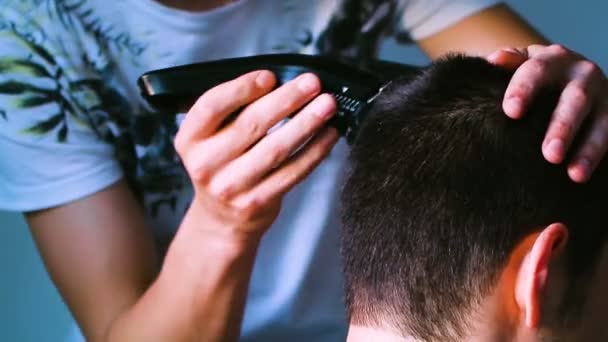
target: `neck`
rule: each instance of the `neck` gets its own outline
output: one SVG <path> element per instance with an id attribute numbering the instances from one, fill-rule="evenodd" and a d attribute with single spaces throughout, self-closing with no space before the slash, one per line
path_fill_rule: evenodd
<path id="1" fill-rule="evenodd" d="M 159 2 L 167 6 L 183 10 L 196 12 L 200 12 L 209 11 L 214 9 L 226 5 L 234 0 L 156 0 Z"/>
<path id="2" fill-rule="evenodd" d="M 466 313 L 468 323 L 461 328 L 465 331 L 465 336 L 457 341 L 470 342 L 484 342 L 488 341 L 503 342 L 508 342 L 515 341 L 520 342 L 537 341 L 531 337 L 536 335 L 528 329 L 520 326 L 519 320 L 510 318 L 513 314 L 517 315 L 517 310 L 511 300 L 505 302 L 504 298 L 513 298 L 511 293 L 505 293 L 504 288 L 500 287 L 487 297 L 475 308 Z M 383 327 L 373 327 L 351 324 L 349 327 L 347 342 L 364 342 L 368 341 L 387 342 L 420 342 L 424 341 L 411 336 L 403 336 L 399 332 Z M 447 335 L 458 335 L 456 333 Z"/>
<path id="3" fill-rule="evenodd" d="M 387 330 L 382 330 L 378 328 L 350 325 L 348 331 L 347 342 L 366 342 L 370 341 L 385 342 L 426 342 L 410 336 L 402 336 Z M 540 334 L 536 332 L 520 330 L 509 336 L 494 331 L 486 330 L 472 334 L 462 340 L 464 342 L 483 342 L 487 341 L 502 342 L 528 342 L 545 341 L 545 337 L 549 341 L 563 341 L 555 339 L 549 334 Z"/>
<path id="4" fill-rule="evenodd" d="M 423 340 L 417 339 L 411 336 L 401 336 L 387 330 L 383 330 L 375 328 L 351 325 L 350 325 L 347 338 L 347 342 L 365 342 L 369 341 L 386 342 L 426 342 Z M 519 338 L 511 340 L 490 331 L 484 331 L 469 336 L 462 340 L 468 342 L 478 342 L 493 341 L 497 342 L 508 341 L 531 341 L 530 339 L 524 338 Z"/>
<path id="5" fill-rule="evenodd" d="M 347 342 L 364 342 L 368 341 L 389 342 L 417 342 L 415 339 L 402 337 L 387 330 L 383 330 L 378 328 L 374 328 L 370 327 L 353 325 L 351 324 L 348 331 Z"/>

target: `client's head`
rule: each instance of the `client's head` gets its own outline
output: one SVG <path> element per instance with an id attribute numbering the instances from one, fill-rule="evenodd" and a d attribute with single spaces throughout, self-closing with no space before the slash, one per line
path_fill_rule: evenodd
<path id="1" fill-rule="evenodd" d="M 342 250 L 347 308 L 351 323 L 350 338 L 362 337 L 366 340 L 381 340 L 380 336 L 425 341 L 488 341 L 543 340 L 604 340 L 596 326 L 608 328 L 602 310 L 608 302 L 603 293 L 608 286 L 608 259 L 604 253 L 607 232 L 603 209 L 608 182 L 602 164 L 587 185 L 576 184 L 568 178 L 565 167 L 550 164 L 543 159 L 540 146 L 559 93 L 551 89 L 542 90 L 522 120 L 511 120 L 502 112 L 501 105 L 504 93 L 512 74 L 479 58 L 451 56 L 427 68 L 413 79 L 394 81 L 377 99 L 353 147 L 342 197 Z"/>

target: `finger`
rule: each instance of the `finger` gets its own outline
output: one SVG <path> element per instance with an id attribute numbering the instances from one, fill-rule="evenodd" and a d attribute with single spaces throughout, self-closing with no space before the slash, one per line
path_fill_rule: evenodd
<path id="1" fill-rule="evenodd" d="M 604 100 L 602 104 L 598 108 L 597 113 L 591 123 L 592 130 L 588 134 L 586 139 L 582 141 L 581 147 L 577 152 L 568 167 L 568 174 L 573 181 L 581 183 L 587 181 L 597 166 L 604 157 L 608 148 L 608 100 Z"/>
<path id="2" fill-rule="evenodd" d="M 503 105 L 503 109 L 508 116 L 515 119 L 523 116 L 525 108 L 542 85 L 549 83 L 550 79 L 553 74 L 556 65 L 541 59 L 529 59 L 520 66 L 514 74 L 506 90 Z"/>
<path id="3" fill-rule="evenodd" d="M 526 50 L 522 49 L 509 48 L 497 51 L 490 55 L 486 58 L 489 62 L 498 66 L 511 70 L 515 70 L 525 62 L 528 58 Z"/>
<path id="4" fill-rule="evenodd" d="M 264 70 L 251 72 L 228 82 L 219 85 L 205 92 L 196 102 L 189 111 L 181 125 L 176 139 L 186 142 L 194 139 L 208 136 L 217 130 L 225 118 L 243 106 L 254 101 L 270 91 L 273 88 L 276 81 L 275 76 L 269 71 Z"/>
<path id="5" fill-rule="evenodd" d="M 602 87 L 603 76 L 597 67 L 590 62 L 585 61 L 578 63 L 571 75 L 572 81 L 567 84 L 562 93 L 552 117 L 546 136 L 543 143 L 543 154 L 548 161 L 554 163 L 561 163 L 565 157 L 567 151 L 585 118 L 587 117 Z"/>
<path id="6" fill-rule="evenodd" d="M 233 203 L 238 207 L 247 207 L 252 203 L 267 203 L 281 197 L 313 171 L 327 155 L 338 140 L 339 136 L 335 128 L 331 127 L 326 127 L 302 149 L 295 154 L 289 161 L 270 175 L 261 183 L 248 193 L 236 198 Z"/>
<path id="7" fill-rule="evenodd" d="M 526 49 L 530 57 L 534 57 L 540 54 L 548 52 L 547 51 L 548 45 L 534 44 L 530 45 L 526 48 Z M 559 45 L 550 45 L 556 47 Z"/>
<path id="8" fill-rule="evenodd" d="M 286 124 L 276 131 L 268 135 L 255 145 L 245 154 L 235 160 L 222 170 L 218 174 L 209 185 L 209 191 L 222 199 L 228 199 L 242 191 L 250 188 L 266 175 L 285 161 L 333 116 L 336 106 L 334 98 L 328 94 L 323 94 L 314 100 Z"/>
<path id="9" fill-rule="evenodd" d="M 259 140 L 278 122 L 291 114 L 297 111 L 319 93 L 321 86 L 319 79 L 312 74 L 304 74 L 289 82 L 245 108 L 238 117 L 215 136 L 209 139 L 207 144 L 208 154 L 212 159 L 208 161 L 210 167 L 215 170 L 239 156 L 252 145 Z"/>
<path id="10" fill-rule="evenodd" d="M 534 44 L 527 47 L 528 55 L 532 58 L 543 55 L 550 54 L 556 56 L 566 57 L 570 59 L 584 59 L 584 57 L 576 52 L 571 50 L 564 46 L 559 44 L 543 45 Z"/>
<path id="11" fill-rule="evenodd" d="M 528 54 L 530 58 L 517 69 L 512 78 L 505 93 L 503 104 L 503 109 L 508 116 L 515 119 L 523 116 L 526 107 L 543 85 L 557 81 L 561 81 L 567 76 L 563 72 L 576 56 L 567 49 L 559 45 L 553 45 L 548 47 L 537 45 L 533 45 L 527 48 Z"/>

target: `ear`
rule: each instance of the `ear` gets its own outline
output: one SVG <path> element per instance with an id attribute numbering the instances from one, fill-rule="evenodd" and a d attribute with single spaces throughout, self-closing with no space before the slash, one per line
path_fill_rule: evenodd
<path id="1" fill-rule="evenodd" d="M 525 316 L 525 323 L 528 328 L 538 328 L 541 319 L 543 295 L 547 287 L 547 283 L 551 262 L 555 260 L 565 248 L 568 238 L 568 231 L 565 225 L 558 223 L 553 223 L 542 230 L 533 243 L 527 254 L 524 258 L 517 278 L 516 291 L 516 300 L 521 310 Z"/>

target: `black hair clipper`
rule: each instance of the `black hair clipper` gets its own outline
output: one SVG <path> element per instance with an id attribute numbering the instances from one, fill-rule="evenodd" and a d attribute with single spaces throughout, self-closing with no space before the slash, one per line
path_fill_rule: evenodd
<path id="1" fill-rule="evenodd" d="M 277 87 L 303 73 L 310 72 L 316 74 L 322 82 L 322 92 L 334 94 L 338 105 L 337 113 L 330 122 L 350 144 L 353 141 L 369 105 L 392 79 L 400 76 L 416 74 L 417 67 L 384 61 L 375 61 L 367 63 L 365 67 L 357 66 L 345 60 L 340 60 L 319 56 L 296 54 L 271 54 L 219 60 L 175 67 L 147 72 L 139 78 L 138 83 L 142 94 L 148 103 L 158 110 L 165 112 L 178 113 L 187 112 L 199 96 L 207 90 L 251 71 L 265 69 L 272 71 L 277 76 Z"/>

